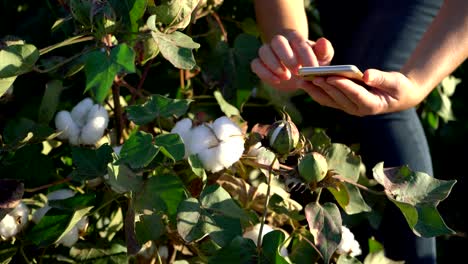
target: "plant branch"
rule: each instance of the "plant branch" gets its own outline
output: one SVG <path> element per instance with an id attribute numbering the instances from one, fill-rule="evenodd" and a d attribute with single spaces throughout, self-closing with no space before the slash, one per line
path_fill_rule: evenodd
<path id="1" fill-rule="evenodd" d="M 112 84 L 112 91 L 114 108 L 114 112 L 116 131 L 116 137 L 117 145 L 121 144 L 122 133 L 123 129 L 122 108 L 120 104 L 120 90 L 119 86 L 114 84 L 113 86 Z"/>
<path id="2" fill-rule="evenodd" d="M 137 96 L 140 98 L 145 98 L 145 96 L 139 91 L 134 87 L 127 83 L 124 79 L 120 77 L 115 77 L 117 78 L 113 81 L 119 86 L 124 87 L 128 89 L 132 94 Z"/>
<path id="3" fill-rule="evenodd" d="M 227 31 L 225 29 L 219 16 L 216 12 L 212 12 L 211 14 L 215 19 L 218 25 L 219 26 L 223 36 L 223 39 L 221 39 L 225 42 L 228 42 L 228 38 Z"/>
<path id="4" fill-rule="evenodd" d="M 27 192 L 31 192 L 31 193 L 45 189 L 49 188 L 50 187 L 65 183 L 66 183 L 72 180 L 70 177 L 69 177 L 62 179 L 51 183 L 34 188 L 25 188 L 24 191 Z"/>
<path id="5" fill-rule="evenodd" d="M 145 67 L 141 78 L 136 88 L 136 92 L 141 94 L 142 88 L 143 85 L 146 79 L 150 68 L 154 59 L 155 58 L 151 59 L 145 64 Z M 132 93 L 132 95 L 130 103 L 132 105 L 134 104 L 137 97 L 137 95 L 136 93 Z"/>
<path id="6" fill-rule="evenodd" d="M 385 192 L 380 191 L 376 191 L 369 188 L 356 182 L 354 182 L 346 178 L 345 178 L 338 174 L 336 174 L 331 177 L 342 182 L 345 182 L 355 186 L 370 193 L 377 195 L 386 195 Z"/>
<path id="7" fill-rule="evenodd" d="M 39 53 L 41 56 L 53 50 L 61 47 L 70 45 L 86 41 L 93 40 L 94 38 L 93 36 L 79 35 L 65 40 L 61 42 L 44 48 L 39 50 Z"/>
<path id="8" fill-rule="evenodd" d="M 53 66 L 47 69 L 40 69 L 39 67 L 35 66 L 33 68 L 34 71 L 41 73 L 47 73 L 52 71 L 64 65 L 88 52 L 88 50 L 85 50 L 81 52 L 72 56 L 73 57 L 68 58 L 61 62 L 56 64 Z"/>
<path id="9" fill-rule="evenodd" d="M 261 248 L 262 239 L 262 235 L 263 229 L 267 214 L 268 209 L 268 205 L 270 196 L 271 188 L 271 184 L 272 172 L 274 164 L 276 161 L 277 157 L 275 155 L 275 157 L 268 169 L 268 174 L 267 191 L 264 206 L 264 210 L 261 223 L 257 240 L 257 249 L 260 250 Z"/>
<path id="10" fill-rule="evenodd" d="M 315 244 L 310 241 L 310 240 L 305 237 L 301 235 L 299 236 L 303 239 L 315 249 L 322 259 L 323 259 L 323 256 L 320 251 L 315 245 Z"/>

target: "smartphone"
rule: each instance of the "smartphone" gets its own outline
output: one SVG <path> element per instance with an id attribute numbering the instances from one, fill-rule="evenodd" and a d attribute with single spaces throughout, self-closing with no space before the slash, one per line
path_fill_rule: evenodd
<path id="1" fill-rule="evenodd" d="M 345 77 L 351 79 L 362 81 L 363 73 L 354 65 L 333 65 L 331 66 L 305 67 L 299 68 L 299 75 L 306 80 L 312 80 L 316 76 L 340 76 Z"/>

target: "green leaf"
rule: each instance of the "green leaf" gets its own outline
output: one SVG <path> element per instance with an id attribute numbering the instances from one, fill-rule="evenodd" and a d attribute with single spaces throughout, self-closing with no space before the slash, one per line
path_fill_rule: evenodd
<path id="1" fill-rule="evenodd" d="M 171 33 L 164 33 L 157 31 L 152 31 L 151 34 L 155 42 L 156 42 L 163 57 L 169 61 L 177 68 L 189 70 L 193 69 L 197 65 L 193 55 L 192 50 L 197 49 L 201 46 L 192 40 L 192 38 L 179 31 L 175 31 Z"/>
<path id="2" fill-rule="evenodd" d="M 25 188 L 32 188 L 50 183 L 56 175 L 54 162 L 50 157 L 41 153 L 42 149 L 42 145 L 38 144 L 33 145 L 27 145 L 15 151 L 13 155 L 8 157 L 4 157 L 0 162 L 0 174 L 2 177 L 6 177 L 14 179 L 19 179 L 23 181 L 25 185 Z"/>
<path id="3" fill-rule="evenodd" d="M 76 147 L 72 147 L 72 156 L 73 162 L 77 168 L 73 175 L 76 179 L 81 180 L 87 180 L 103 176 L 107 173 L 107 164 L 112 161 L 112 156 L 113 150 L 107 143 L 97 149 L 93 149 Z"/>
<path id="4" fill-rule="evenodd" d="M 39 57 L 39 52 L 35 46 L 30 44 L 22 44 L 18 45 L 11 45 L 4 48 L 0 50 L 0 78 L 2 79 L 19 75 L 23 74 L 30 71 L 32 69 Z"/>
<path id="5" fill-rule="evenodd" d="M 226 264 L 255 263 L 255 257 L 257 253 L 255 243 L 250 239 L 242 238 L 241 236 L 237 236 L 227 245 L 219 250 L 215 255 L 208 260 L 208 264 L 217 264 L 221 263 Z"/>
<path id="6" fill-rule="evenodd" d="M 376 165 L 373 169 L 373 175 L 377 182 L 385 188 L 385 193 L 390 200 L 397 205 L 405 217 L 410 227 L 417 236 L 430 237 L 446 234 L 454 234 L 455 232 L 446 225 L 436 208 L 438 204 L 450 194 L 452 188 L 457 180 L 446 181 L 436 179 L 425 173 L 421 172 L 414 172 L 407 166 L 388 168 L 383 168 L 383 162 Z"/>
<path id="7" fill-rule="evenodd" d="M 164 174 L 151 177 L 145 183 L 141 191 L 136 194 L 135 201 L 135 208 L 136 212 L 151 211 L 155 213 L 159 211 L 163 211 L 171 218 L 175 219 L 177 213 L 177 209 L 179 205 L 186 197 L 184 185 L 176 175 L 168 175 Z"/>
<path id="8" fill-rule="evenodd" d="M 166 25 L 176 29 L 182 29 L 186 28 L 189 24 L 192 17 L 192 13 L 198 5 L 199 0 L 170 0 L 166 1 L 152 9 L 152 13 L 154 13 L 159 21 Z"/>
<path id="9" fill-rule="evenodd" d="M 261 262 L 267 264 L 267 263 L 276 264 L 284 264 L 288 263 L 280 254 L 280 250 L 285 239 L 285 236 L 283 232 L 278 230 L 273 230 L 275 231 L 270 232 L 263 237 L 262 242 L 262 247 Z"/>
<path id="10" fill-rule="evenodd" d="M 224 100 L 223 96 L 220 91 L 215 91 L 214 94 L 214 96 L 218 103 L 220 107 L 222 112 L 227 116 L 229 117 L 234 116 L 240 116 L 240 112 L 237 108 L 230 104 L 225 100 Z"/>
<path id="11" fill-rule="evenodd" d="M 295 229 L 297 230 L 292 240 L 292 248 L 288 256 L 292 263 L 298 264 L 302 264 L 319 263 L 320 261 L 320 257 L 319 252 L 314 249 L 310 244 L 314 239 L 311 233 L 307 229 L 301 228 L 303 229 Z"/>
<path id="12" fill-rule="evenodd" d="M 135 169 L 143 168 L 150 164 L 159 151 L 159 148 L 153 144 L 153 139 L 152 135 L 142 131 L 138 131 L 130 136 L 127 141 L 123 145 L 120 154 L 120 159 L 118 160 L 118 164 L 126 164 Z"/>
<path id="13" fill-rule="evenodd" d="M 187 112 L 189 104 L 193 101 L 189 100 L 183 99 L 173 99 L 157 94 L 152 96 L 148 101 L 141 105 L 136 105 L 127 107 L 128 118 L 136 124 L 139 125 L 143 125 L 148 123 L 159 117 L 164 117 L 168 118 L 174 116 L 177 118 L 183 115 Z"/>
<path id="14" fill-rule="evenodd" d="M 82 218 L 94 207 L 87 207 L 74 211 L 67 211 L 54 208 L 50 209 L 37 225 L 34 226 L 27 235 L 27 238 L 37 245 L 44 246 L 54 243 L 59 240 L 71 230 L 81 218 Z"/>
<path id="15" fill-rule="evenodd" d="M 355 258 L 351 256 L 347 255 L 340 255 L 336 263 L 337 264 L 362 264 L 362 262 Z"/>
<path id="16" fill-rule="evenodd" d="M 148 241 L 156 241 L 166 232 L 166 228 L 162 220 L 162 215 L 158 214 L 159 213 L 155 213 L 150 215 L 143 215 L 139 216 L 139 220 L 135 224 L 135 228 L 137 239 L 140 244 L 144 244 Z"/>
<path id="17" fill-rule="evenodd" d="M 185 147 L 183 142 L 181 138 L 178 134 L 172 133 L 168 134 L 164 134 L 160 135 L 155 138 L 155 144 L 159 147 L 160 147 L 162 153 L 166 156 L 170 158 L 175 162 L 183 159 L 185 154 Z"/>
<path id="18" fill-rule="evenodd" d="M 323 206 L 317 203 L 310 203 L 305 208 L 305 213 L 309 226 L 311 232 L 314 237 L 314 243 L 320 251 L 323 257 L 325 263 L 329 263 L 331 257 L 338 247 L 341 240 L 341 233 L 342 219 L 338 207 L 332 203 L 325 203 Z"/>
<path id="19" fill-rule="evenodd" d="M 43 124 L 39 124 L 29 119 L 23 118 L 18 119 L 13 119 L 8 122 L 4 130 L 3 136 L 4 142 L 12 147 L 18 147 L 24 144 L 30 144 L 39 143 L 43 141 L 55 137 L 54 130 L 48 126 Z"/>
<path id="20" fill-rule="evenodd" d="M 40 105 L 38 113 L 38 121 L 45 124 L 49 123 L 53 118 L 57 108 L 60 98 L 61 92 L 65 89 L 61 80 L 50 80 L 46 85 L 45 92 Z"/>
<path id="21" fill-rule="evenodd" d="M 179 233 L 186 242 L 191 242 L 200 239 L 209 234 L 212 239 L 221 247 L 228 245 L 233 238 L 241 234 L 241 229 L 240 220 L 247 217 L 244 211 L 239 207 L 225 190 L 218 185 L 211 185 L 203 190 L 200 196 L 200 201 L 194 198 L 190 198 L 182 202 L 178 209 L 177 222 L 177 228 Z"/>
<path id="22" fill-rule="evenodd" d="M 14 82 L 17 77 L 18 76 L 11 76 L 13 77 L 4 78 L 0 78 L 0 97 L 4 95 L 8 90 Z"/>
<path id="23" fill-rule="evenodd" d="M 135 53 L 132 48 L 123 43 L 111 49 L 110 56 L 103 52 L 97 50 L 92 52 L 87 55 L 85 64 L 86 84 L 85 92 L 91 89 L 94 91 L 96 102 L 102 103 L 108 94 L 116 75 L 122 72 L 127 73 L 135 73 Z"/>
<path id="24" fill-rule="evenodd" d="M 129 256 L 127 256 L 127 250 L 125 246 L 120 244 L 115 243 L 108 245 L 100 245 L 93 243 L 78 243 L 70 249 L 70 256 L 80 263 L 106 264 L 113 264 L 128 263 L 129 259 Z"/>
<path id="25" fill-rule="evenodd" d="M 58 200 L 52 200 L 47 203 L 51 207 L 67 211 L 71 211 L 73 212 L 80 209 L 91 206 L 95 201 L 96 195 L 92 193 L 89 193 L 85 194 L 80 194 L 66 199 Z"/>
<path id="26" fill-rule="evenodd" d="M 384 250 L 380 250 L 376 252 L 369 253 L 364 260 L 364 264 L 403 264 L 406 262 L 404 261 L 395 261 L 390 259 L 385 256 Z"/>
<path id="27" fill-rule="evenodd" d="M 348 215 L 357 214 L 363 212 L 369 212 L 372 210 L 367 204 L 363 198 L 358 188 L 355 186 L 348 183 L 338 183 L 338 185 L 333 187 L 329 187 L 327 188 L 334 196 L 338 203 L 345 211 Z"/>
<path id="28" fill-rule="evenodd" d="M 304 220 L 305 218 L 303 214 L 296 210 L 292 210 L 280 195 L 274 193 L 270 198 L 268 206 L 270 209 L 279 214 L 283 214 L 295 220 L 300 221 Z"/>
<path id="29" fill-rule="evenodd" d="M 113 163 L 109 163 L 107 168 L 108 178 L 105 178 L 105 182 L 111 186 L 112 190 L 118 193 L 124 193 L 132 191 L 134 192 L 139 191 L 143 183 L 143 177 L 136 175 L 136 173 L 124 164 L 117 165 Z"/>
<path id="30" fill-rule="evenodd" d="M 194 154 L 188 157 L 188 161 L 192 171 L 193 171 L 193 173 L 201 179 L 204 184 L 206 184 L 207 179 L 207 175 L 205 170 L 204 169 L 203 164 L 199 158 L 198 155 Z"/>
<path id="31" fill-rule="evenodd" d="M 110 3 L 112 7 L 116 12 L 116 15 L 120 18 L 122 18 L 121 24 L 129 28 L 131 32 L 138 32 L 139 25 L 138 24 L 139 21 L 143 16 L 145 12 L 148 0 L 111 0 Z"/>
<path id="32" fill-rule="evenodd" d="M 93 5 L 92 0 L 70 0 L 69 4 L 71 13 L 74 19 L 80 23 L 85 26 L 90 27 L 92 23 L 92 17 Z"/>
<path id="33" fill-rule="evenodd" d="M 360 171 L 361 159 L 358 155 L 355 155 L 349 147 L 343 144 L 338 143 L 334 143 L 325 149 L 325 156 L 327 160 L 329 170 L 333 170 L 342 176 L 356 183 L 359 178 Z"/>

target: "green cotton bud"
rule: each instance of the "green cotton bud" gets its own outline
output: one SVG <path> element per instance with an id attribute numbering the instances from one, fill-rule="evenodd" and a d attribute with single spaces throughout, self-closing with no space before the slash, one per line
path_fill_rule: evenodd
<path id="1" fill-rule="evenodd" d="M 300 176 L 309 184 L 313 182 L 319 182 L 324 179 L 327 174 L 328 170 L 328 165 L 325 157 L 317 152 L 308 153 L 299 161 L 298 168 Z"/>
<path id="2" fill-rule="evenodd" d="M 279 120 L 281 121 L 277 121 L 269 128 L 267 136 L 270 148 L 280 155 L 285 155 L 290 153 L 297 145 L 299 141 L 299 137 L 300 135 L 298 130 L 295 124 L 291 121 L 283 120 Z"/>

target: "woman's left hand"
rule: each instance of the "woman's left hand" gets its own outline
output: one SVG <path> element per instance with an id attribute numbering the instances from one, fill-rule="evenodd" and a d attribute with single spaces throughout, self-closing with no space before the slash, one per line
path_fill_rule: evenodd
<path id="1" fill-rule="evenodd" d="M 417 84 L 406 76 L 398 72 L 386 72 L 374 69 L 369 69 L 364 72 L 363 83 L 358 83 L 346 78 L 337 76 L 327 77 L 317 77 L 312 81 L 315 86 L 302 87 L 315 101 L 322 105 L 339 109 L 349 114 L 359 116 L 373 115 L 399 111 L 407 109 L 417 105 L 427 96 Z"/>

